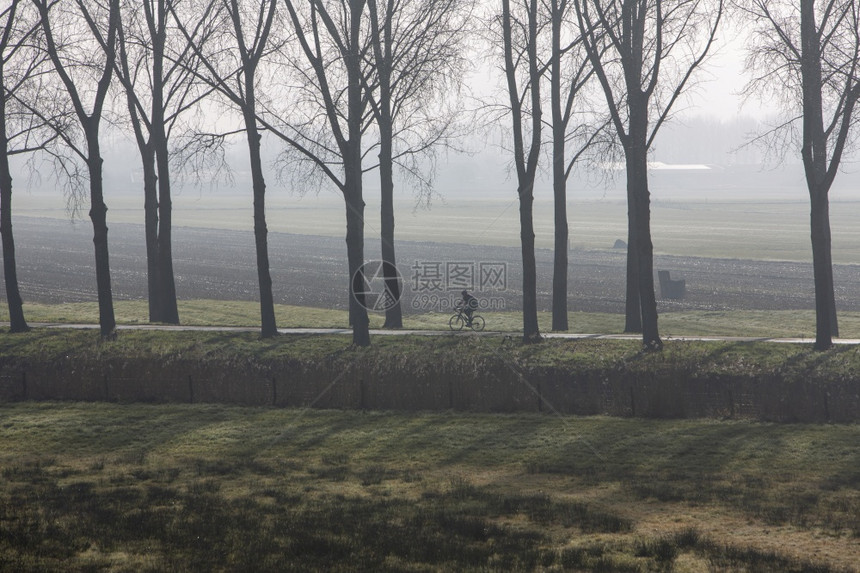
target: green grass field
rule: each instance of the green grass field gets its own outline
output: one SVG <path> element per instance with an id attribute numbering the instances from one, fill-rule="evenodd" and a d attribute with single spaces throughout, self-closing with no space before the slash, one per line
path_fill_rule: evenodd
<path id="1" fill-rule="evenodd" d="M 660 421 L 520 415 L 413 414 L 263 409 L 216 406 L 19 403 L 0 407 L 0 570 L 9 571 L 387 571 L 490 570 L 519 571 L 853 571 L 860 559 L 860 426 L 785 425 L 706 421 Z"/>

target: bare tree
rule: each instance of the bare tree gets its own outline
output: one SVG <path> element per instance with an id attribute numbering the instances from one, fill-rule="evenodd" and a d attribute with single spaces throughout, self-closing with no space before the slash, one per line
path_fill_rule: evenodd
<path id="1" fill-rule="evenodd" d="M 569 230 L 567 212 L 567 181 L 575 165 L 601 134 L 605 125 L 595 119 L 598 114 L 589 110 L 593 109 L 591 102 L 584 102 L 585 87 L 594 73 L 582 44 L 582 39 L 571 2 L 567 0 L 548 0 L 551 25 L 551 37 L 548 70 L 550 85 L 551 127 L 552 133 L 552 170 L 554 205 L 554 254 L 552 304 L 552 331 L 565 331 L 569 329 L 568 316 L 568 256 Z M 578 111 L 580 121 L 571 123 Z M 573 154 L 568 158 L 568 149 L 573 147 Z"/>
<path id="2" fill-rule="evenodd" d="M 829 191 L 838 172 L 843 155 L 856 136 L 852 131 L 858 120 L 857 104 L 860 97 L 860 4 L 854 0 L 801 0 L 799 4 L 780 0 L 751 0 L 737 3 L 740 9 L 755 25 L 750 41 L 747 67 L 754 75 L 747 87 L 748 92 L 757 91 L 770 97 L 777 96 L 782 100 L 785 114 L 776 128 L 763 138 L 768 141 L 797 142 L 796 124 L 801 124 L 799 141 L 811 206 L 810 216 L 816 314 L 816 350 L 824 350 L 832 346 L 832 338 L 838 334 L 831 250 L 831 232 L 829 214 Z"/>
<path id="3" fill-rule="evenodd" d="M 651 350 L 663 349 L 659 333 L 653 270 L 653 247 L 650 228 L 650 198 L 647 161 L 648 153 L 660 128 L 668 118 L 673 107 L 708 54 L 723 13 L 723 0 L 681 0 L 669 3 L 659 0 L 575 0 L 576 10 L 588 55 L 605 96 L 614 127 L 624 152 L 627 178 L 628 224 L 627 288 L 625 332 L 642 332 L 644 348 Z"/>
<path id="4" fill-rule="evenodd" d="M 32 0 L 38 11 L 45 40 L 46 50 L 70 104 L 74 109 L 83 143 L 64 126 L 51 123 L 56 133 L 86 165 L 89 179 L 90 217 L 93 225 L 96 275 L 101 337 L 114 337 L 116 330 L 111 284 L 108 243 L 107 208 L 104 200 L 100 138 L 100 126 L 116 59 L 116 40 L 119 21 L 119 0 L 103 2 L 78 0 Z M 47 116 L 41 114 L 40 119 L 47 120 Z"/>
<path id="5" fill-rule="evenodd" d="M 443 108 L 452 91 L 457 91 L 465 64 L 465 45 L 468 17 L 471 11 L 473 0 L 426 0 L 418 3 L 405 0 L 368 0 L 373 59 L 370 65 L 375 71 L 375 86 L 367 86 L 369 99 L 379 131 L 379 164 L 381 188 L 381 251 L 386 289 L 394 303 L 386 307 L 385 328 L 402 328 L 401 292 L 396 267 L 394 197 L 394 169 L 397 164 L 421 185 L 431 189 L 432 181 L 420 173 L 416 158 L 431 156 L 437 146 L 444 145 L 453 132 L 454 115 Z"/>
<path id="6" fill-rule="evenodd" d="M 261 313 L 261 335 L 269 338 L 277 333 L 273 294 L 268 252 L 268 232 L 265 208 L 266 185 L 261 156 L 261 133 L 257 118 L 258 92 L 258 70 L 262 60 L 272 49 L 269 42 L 277 6 L 276 0 L 256 0 L 252 3 L 235 0 L 214 0 L 206 3 L 199 14 L 187 14 L 188 22 L 171 7 L 178 26 L 200 62 L 199 69 L 186 67 L 234 106 L 240 112 L 248 146 L 252 179 L 253 197 L 254 229 Z M 198 139 L 207 145 L 214 139 L 223 139 L 229 133 L 220 133 Z M 212 40 L 220 33 L 224 34 L 217 42 Z"/>
<path id="7" fill-rule="evenodd" d="M 39 76 L 42 72 L 45 55 L 38 38 L 38 20 L 28 0 L 12 0 L 8 7 L 0 12 L 2 27 L 0 34 L 0 234 L 2 238 L 4 277 L 11 332 L 23 332 L 29 330 L 23 311 L 23 303 L 19 289 L 12 222 L 12 178 L 9 158 L 14 155 L 31 153 L 41 150 L 56 139 L 56 134 L 46 133 L 45 124 L 18 101 L 22 98 L 28 99 L 36 96 L 33 87 L 38 88 Z"/>
<path id="8" fill-rule="evenodd" d="M 523 338 L 525 342 L 536 342 L 541 340 L 537 315 L 537 279 L 533 217 L 534 187 L 541 148 L 542 126 L 542 108 L 541 95 L 542 67 L 538 59 L 539 32 L 547 23 L 540 20 L 541 14 L 537 0 L 517 0 L 512 10 L 511 0 L 502 0 L 502 12 L 499 22 L 501 28 L 505 76 L 513 136 L 513 159 L 517 176 L 517 192 L 519 200 L 520 230 L 523 282 Z"/>
<path id="9" fill-rule="evenodd" d="M 176 28 L 171 26 L 168 14 L 180 0 L 125 0 L 121 6 L 122 16 L 118 32 L 119 52 L 116 74 L 125 91 L 129 119 L 141 157 L 143 175 L 149 310 L 150 322 L 179 323 L 172 253 L 172 217 L 170 151 L 171 134 L 183 113 L 198 102 L 202 92 L 191 71 L 191 50 Z"/>
<path id="10" fill-rule="evenodd" d="M 353 332 L 353 345 L 364 346 L 370 345 L 369 324 L 365 296 L 367 285 L 362 268 L 364 261 L 363 136 L 370 122 L 367 92 L 368 74 L 364 66 L 369 52 L 368 33 L 363 24 L 367 0 L 284 0 L 299 48 L 290 65 L 299 79 L 301 96 L 292 106 L 305 112 L 306 121 L 288 120 L 281 114 L 273 114 L 267 125 L 271 131 L 341 191 L 346 207 L 346 238 L 349 280 L 349 314 Z M 293 108 L 291 115 L 295 116 L 300 111 Z"/>

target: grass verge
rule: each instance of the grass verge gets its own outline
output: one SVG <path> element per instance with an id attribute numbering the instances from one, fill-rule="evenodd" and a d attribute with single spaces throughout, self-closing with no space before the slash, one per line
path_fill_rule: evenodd
<path id="1" fill-rule="evenodd" d="M 126 359 L 222 361 L 232 362 L 300 359 L 310 362 L 329 362 L 335 359 L 386 363 L 412 356 L 431 363 L 452 359 L 475 362 L 505 360 L 522 367 L 560 367 L 572 372 L 597 368 L 626 369 L 641 373 L 662 369 L 688 370 L 692 372 L 743 375 L 777 374 L 787 378 L 815 376 L 824 379 L 851 380 L 860 369 L 860 347 L 845 344 L 823 352 L 813 352 L 811 344 L 776 344 L 765 341 L 740 342 L 724 341 L 668 341 L 662 353 L 642 353 L 640 341 L 633 339 L 545 339 L 541 344 L 524 344 L 518 338 L 504 335 L 481 337 L 466 334 L 446 336 L 376 336 L 371 347 L 361 348 L 351 347 L 351 336 L 337 334 L 315 335 L 292 334 L 263 339 L 257 333 L 210 330 L 182 331 L 125 330 L 112 340 L 102 340 L 96 330 L 35 328 L 26 333 L 0 333 L 0 355 L 7 361 L 50 361 L 60 358 L 77 357 L 90 360 Z"/>
<path id="2" fill-rule="evenodd" d="M 660 315 L 661 332 L 666 336 L 796 337 L 815 339 L 815 311 L 739 311 L 699 311 L 665 312 Z M 256 302 L 240 301 L 191 300 L 178 302 L 182 324 L 201 326 L 232 326 L 253 327 L 259 325 L 259 306 Z M 348 328 L 347 311 L 287 305 L 276 305 L 277 324 L 282 328 Z M 46 304 L 28 303 L 23 307 L 28 321 L 35 323 L 98 324 L 98 304 L 86 303 Z M 570 312 L 569 317 L 571 332 L 609 334 L 623 333 L 624 319 L 622 315 L 602 313 Z M 131 325 L 148 323 L 148 303 L 142 300 L 114 302 L 117 323 Z M 449 313 L 407 314 L 404 318 L 404 329 L 448 330 Z M 489 331 L 517 332 L 522 330 L 522 315 L 518 312 L 482 312 Z M 860 338 L 860 312 L 840 312 L 840 332 L 844 338 Z M 538 321 L 545 332 L 551 328 L 551 314 L 541 311 Z M 370 313 L 371 328 L 381 328 L 385 317 L 377 313 Z M 0 321 L 8 321 L 8 309 L 3 304 L 0 308 Z"/>
<path id="3" fill-rule="evenodd" d="M 0 569 L 20 571 L 161 571 L 165 570 L 350 571 L 510 570 L 515 571 L 851 571 L 860 559 L 860 427 L 757 424 L 748 422 L 664 421 L 522 415 L 413 414 L 265 409 L 217 406 L 22 403 L 0 407 Z"/>
<path id="4" fill-rule="evenodd" d="M 372 347 L 352 348 L 349 335 L 285 335 L 263 340 L 254 332 L 192 331 L 122 331 L 115 340 L 101 340 L 95 330 L 35 329 L 27 334 L 0 334 L 0 400 L 43 399 L 168 402 L 204 401 L 252 405 L 305 406 L 401 410 L 455 410 L 498 412 L 557 411 L 568 414 L 602 414 L 669 418 L 748 418 L 773 421 L 848 422 L 860 420 L 860 347 L 842 344 L 826 352 L 813 352 L 811 345 L 758 342 L 669 341 L 661 353 L 643 353 L 637 340 L 549 339 L 540 344 L 525 344 L 513 336 L 376 336 Z"/>

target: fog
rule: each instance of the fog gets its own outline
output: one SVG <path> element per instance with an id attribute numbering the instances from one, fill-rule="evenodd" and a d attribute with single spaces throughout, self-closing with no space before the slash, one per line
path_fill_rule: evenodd
<path id="1" fill-rule="evenodd" d="M 767 124 L 747 116 L 739 116 L 729 120 L 697 116 L 689 118 L 678 118 L 664 126 L 657 139 L 651 157 L 650 184 L 653 200 L 694 201 L 799 201 L 808 198 L 798 149 L 787 149 L 780 153 L 752 142 L 754 136 L 766 130 Z M 444 151 L 438 156 L 434 176 L 433 201 L 457 201 L 463 199 L 504 199 L 515 196 L 516 188 L 508 153 L 498 144 L 474 137 L 464 139 L 461 146 L 470 152 Z M 244 195 L 250 190 L 250 174 L 247 168 L 247 152 L 240 140 L 226 149 L 226 159 L 230 169 L 230 182 L 223 177 L 216 181 L 187 174 L 174 180 L 175 193 L 195 196 L 200 200 L 233 194 Z M 105 156 L 105 181 L 107 202 L 118 196 L 142 194 L 140 160 L 134 143 L 116 132 L 110 137 Z M 596 163 L 579 164 L 572 175 L 568 186 L 572 201 L 624 200 L 625 175 L 622 162 Z M 305 188 L 291 188 L 289 182 L 279 180 L 276 163 L 281 146 L 268 138 L 265 149 L 269 195 L 287 195 L 296 198 L 306 197 L 309 205 L 316 197 L 338 199 L 338 193 L 331 187 L 311 185 Z M 16 191 L 44 195 L 60 194 L 48 165 L 37 163 L 35 167 L 15 163 Z M 831 200 L 860 200 L 860 155 L 847 155 L 831 192 Z M 551 176 L 544 168 L 539 175 L 535 192 L 537 200 L 551 198 Z M 397 190 L 400 200 L 419 199 L 410 181 L 399 180 Z M 365 174 L 365 196 L 370 197 L 380 188 L 374 171 Z"/>

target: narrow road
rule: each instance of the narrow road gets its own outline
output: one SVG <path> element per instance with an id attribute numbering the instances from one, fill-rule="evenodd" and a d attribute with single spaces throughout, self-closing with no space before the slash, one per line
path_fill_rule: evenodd
<path id="1" fill-rule="evenodd" d="M 138 324 L 140 325 L 117 325 L 117 330 L 166 331 L 175 331 L 258 332 L 260 327 L 199 326 L 184 325 Z M 747 337 L 737 336 L 665 336 L 663 341 L 711 341 L 734 342 L 762 342 L 804 344 L 812 344 L 815 340 L 811 338 Z M 369 333 L 373 336 L 467 336 L 471 335 L 488 336 L 520 336 L 517 332 L 486 331 L 478 333 L 467 331 L 454 332 L 449 330 L 391 330 L 371 329 Z M 641 336 L 637 334 L 603 334 L 543 332 L 543 338 L 581 340 L 579 339 L 638 340 Z M 281 328 L 277 331 L 281 334 L 304 335 L 325 335 L 329 334 L 352 335 L 352 329 L 346 328 Z M 30 323 L 31 328 L 45 328 L 79 330 L 94 330 L 100 327 L 96 324 L 38 323 Z M 835 345 L 860 345 L 860 339 L 833 339 Z M 0 322 L 0 326 L 7 328 L 11 325 L 7 322 Z"/>

